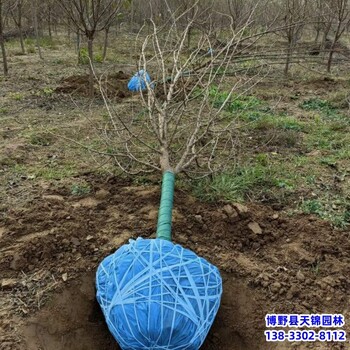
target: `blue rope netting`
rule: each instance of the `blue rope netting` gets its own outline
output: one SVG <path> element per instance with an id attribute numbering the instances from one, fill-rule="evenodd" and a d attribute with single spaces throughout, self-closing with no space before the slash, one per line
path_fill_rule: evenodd
<path id="1" fill-rule="evenodd" d="M 169 241 L 161 239 L 146 239 L 138 238 L 121 247 L 113 254 L 105 258 L 99 266 L 96 277 L 97 299 L 102 309 L 109 329 L 123 350 L 139 350 L 152 349 L 175 350 L 198 350 L 204 341 L 217 313 L 220 303 L 222 291 L 222 282 L 220 274 L 217 268 L 191 251 Z"/>
<path id="2" fill-rule="evenodd" d="M 148 73 L 143 70 L 140 70 L 129 80 L 128 85 L 128 89 L 131 91 L 137 92 L 141 90 L 143 91 L 147 89 L 147 85 L 146 82 L 147 82 L 153 90 L 155 84 L 151 83 L 151 79 Z"/>

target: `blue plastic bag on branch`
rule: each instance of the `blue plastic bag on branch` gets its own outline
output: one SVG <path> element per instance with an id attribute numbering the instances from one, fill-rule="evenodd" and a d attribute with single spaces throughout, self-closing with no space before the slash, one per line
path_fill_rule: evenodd
<path id="1" fill-rule="evenodd" d="M 213 265 L 193 252 L 169 241 L 161 239 L 143 239 L 139 238 L 124 245 L 113 254 L 104 259 L 98 269 L 96 277 L 97 299 L 105 316 L 107 324 L 111 332 L 123 350 L 144 350 L 148 349 L 177 350 L 181 349 L 192 350 L 198 350 L 203 343 L 213 322 L 219 307 L 222 293 L 222 280 L 218 269 Z"/>
<path id="2" fill-rule="evenodd" d="M 147 85 L 146 82 L 147 82 L 153 90 L 155 84 L 151 83 L 151 79 L 148 73 L 143 70 L 141 70 L 135 74 L 130 80 L 128 84 L 128 88 L 129 90 L 134 92 L 143 91 L 147 89 Z"/>

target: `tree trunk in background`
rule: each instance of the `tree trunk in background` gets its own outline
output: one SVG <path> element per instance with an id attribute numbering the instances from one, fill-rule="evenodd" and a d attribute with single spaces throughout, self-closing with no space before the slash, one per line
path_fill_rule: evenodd
<path id="1" fill-rule="evenodd" d="M 104 32 L 105 32 L 104 40 L 103 57 L 103 61 L 105 61 L 107 53 L 108 43 L 108 37 L 110 28 L 108 27 L 107 26 Z"/>
<path id="2" fill-rule="evenodd" d="M 320 29 L 317 29 L 316 31 L 316 35 L 314 41 L 315 44 L 317 44 L 319 39 L 320 33 Z"/>
<path id="3" fill-rule="evenodd" d="M 81 38 L 80 33 L 81 32 L 77 31 L 76 36 L 76 48 L 78 56 L 78 65 L 81 61 Z"/>
<path id="4" fill-rule="evenodd" d="M 11 11 L 11 13 L 13 20 L 17 27 L 19 31 L 19 36 L 21 48 L 21 52 L 24 56 L 25 52 L 25 50 L 23 34 L 22 21 L 22 0 L 20 0 L 19 2 L 18 0 L 17 11 L 18 11 L 17 16 Z"/>
<path id="5" fill-rule="evenodd" d="M 67 18 L 68 23 L 67 34 L 69 42 L 70 42 L 71 34 L 71 20 L 69 16 L 68 15 L 68 20 Z"/>
<path id="6" fill-rule="evenodd" d="M 289 72 L 289 70 L 290 64 L 294 49 L 293 47 L 293 43 L 289 41 L 288 46 L 286 60 L 284 71 L 284 75 L 287 76 Z"/>
<path id="7" fill-rule="evenodd" d="M 329 56 L 327 64 L 327 72 L 330 73 L 331 71 L 331 67 L 333 59 L 334 50 L 334 46 L 332 44 L 332 47 L 329 53 Z"/>
<path id="8" fill-rule="evenodd" d="M 6 52 L 4 41 L 3 30 L 3 24 L 2 5 L 2 0 L 0 0 L 0 44 L 2 53 L 3 63 L 3 67 L 4 75 L 7 76 L 8 74 L 8 68 Z"/>
<path id="9" fill-rule="evenodd" d="M 134 1 L 132 1 L 131 4 L 130 19 L 129 26 L 129 30 L 132 31 L 133 29 L 134 18 L 135 12 L 134 5 Z"/>
<path id="10" fill-rule="evenodd" d="M 39 39 L 38 23 L 37 14 L 37 0 L 33 0 L 32 3 L 33 19 L 35 34 L 36 40 L 36 44 L 37 46 L 40 59 L 43 59 Z"/>
<path id="11" fill-rule="evenodd" d="M 50 39 L 52 39 L 52 30 L 51 15 L 51 7 L 49 3 L 48 8 L 48 30 Z"/>
<path id="12" fill-rule="evenodd" d="M 90 98 L 93 98 L 94 94 L 94 81 L 93 62 L 93 36 L 88 38 L 88 46 L 89 64 L 89 92 Z"/>

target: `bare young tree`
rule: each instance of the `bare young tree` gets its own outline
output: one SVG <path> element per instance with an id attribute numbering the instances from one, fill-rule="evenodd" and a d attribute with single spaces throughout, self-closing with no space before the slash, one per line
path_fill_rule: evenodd
<path id="1" fill-rule="evenodd" d="M 327 71 L 330 73 L 334 54 L 337 45 L 344 32 L 350 23 L 350 6 L 348 0 L 328 0 L 324 2 L 326 7 L 326 11 L 330 13 L 330 19 L 329 24 L 332 29 L 333 39 L 330 46 L 329 50 L 329 54 L 327 64 Z"/>
<path id="2" fill-rule="evenodd" d="M 90 96 L 92 97 L 94 93 L 93 70 L 93 43 L 97 32 L 102 31 L 109 27 L 111 22 L 115 19 L 115 16 L 121 4 L 121 0 L 59 0 L 60 4 L 69 17 L 73 24 L 79 32 L 84 34 L 86 36 L 88 43 L 88 52 L 90 63 L 90 77 L 89 81 L 90 91 Z"/>
<path id="3" fill-rule="evenodd" d="M 234 69 L 235 65 L 233 58 L 236 52 L 238 42 L 243 38 L 244 26 L 241 31 L 235 32 L 231 22 L 228 28 L 228 40 L 223 46 L 217 47 L 211 42 L 211 35 L 204 31 L 196 33 L 196 45 L 190 53 L 187 46 L 188 32 L 194 25 L 194 19 L 201 15 L 198 11 L 205 11 L 198 6 L 198 1 L 187 11 L 194 11 L 193 19 L 182 25 L 186 12 L 181 9 L 173 11 L 171 17 L 164 24 L 157 24 L 153 18 L 149 19 L 153 31 L 147 35 L 141 31 L 136 46 L 140 54 L 138 68 L 141 77 L 146 83 L 146 91 L 140 91 L 140 100 L 141 104 L 139 108 L 132 107 L 129 113 L 120 113 L 118 105 L 114 105 L 108 100 L 101 84 L 101 91 L 109 117 L 109 122 L 105 127 L 101 136 L 104 144 L 108 146 L 109 151 L 105 154 L 114 158 L 117 165 L 124 171 L 131 174 L 156 171 L 177 173 L 184 172 L 190 177 L 202 177 L 221 170 L 232 161 L 236 151 L 235 144 L 235 117 L 225 118 L 222 113 L 227 103 L 232 99 L 234 94 L 239 94 L 250 88 L 255 77 L 233 78 L 231 87 L 224 87 L 225 77 L 229 69 Z M 145 72 L 149 72 L 153 80 L 147 81 Z"/>
<path id="4" fill-rule="evenodd" d="M 32 0 L 32 12 L 34 28 L 36 41 L 36 45 L 38 50 L 38 52 L 40 59 L 43 59 L 40 43 L 39 39 L 39 35 L 38 18 L 38 12 L 37 14 L 38 8 L 38 4 L 37 0 Z"/>
<path id="5" fill-rule="evenodd" d="M 22 19 L 23 21 L 23 6 L 26 2 L 23 0 L 17 0 L 14 4 L 14 5 L 10 10 L 12 18 L 19 31 L 19 35 L 21 50 L 22 54 L 25 54 L 25 50 L 23 34 Z"/>
<path id="6" fill-rule="evenodd" d="M 253 3 L 249 0 L 227 0 L 227 6 L 231 17 L 233 22 L 233 28 L 238 31 L 241 27 L 246 25 L 247 21 L 247 20 L 251 15 L 251 14 L 254 10 L 254 3 Z"/>
<path id="7" fill-rule="evenodd" d="M 286 0 L 280 3 L 281 7 L 281 11 L 280 15 L 283 26 L 283 30 L 281 32 L 287 40 L 287 49 L 285 66 L 284 73 L 286 75 L 288 75 L 290 65 L 295 48 L 297 43 L 300 39 L 309 14 L 308 10 L 309 0 Z"/>

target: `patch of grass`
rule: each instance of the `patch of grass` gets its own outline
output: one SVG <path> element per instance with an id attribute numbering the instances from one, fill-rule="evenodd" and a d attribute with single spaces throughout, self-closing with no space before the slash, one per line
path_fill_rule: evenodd
<path id="1" fill-rule="evenodd" d="M 316 111 L 320 113 L 315 116 L 315 121 L 319 123 L 327 121 L 331 121 L 334 123 L 334 127 L 337 128 L 341 127 L 340 124 L 343 126 L 349 126 L 350 124 L 349 118 L 340 113 L 336 107 L 329 101 L 315 98 L 312 98 L 301 103 L 298 106 L 307 111 Z"/>
<path id="2" fill-rule="evenodd" d="M 259 165 L 246 165 L 248 166 L 238 168 L 231 173 L 226 173 L 215 176 L 213 179 L 206 179 L 195 182 L 193 187 L 193 191 L 196 196 L 204 200 L 213 201 L 221 198 L 230 201 L 243 201 L 252 191 L 273 186 L 274 182 L 270 174 L 270 169 L 267 167 Z"/>
<path id="3" fill-rule="evenodd" d="M 9 92 L 9 97 L 12 99 L 16 101 L 19 101 L 23 100 L 24 96 L 22 93 L 18 92 L 11 92 L 10 94 Z"/>
<path id="4" fill-rule="evenodd" d="M 87 184 L 73 184 L 71 187 L 71 194 L 74 196 L 84 196 L 89 194 L 90 192 L 91 194 L 91 187 Z"/>
<path id="5" fill-rule="evenodd" d="M 14 174 L 27 177 L 32 179 L 35 178 L 41 178 L 45 180 L 60 180 L 76 175 L 77 171 L 75 165 L 71 164 L 61 164 L 59 165 L 55 163 L 49 163 L 49 164 L 33 166 L 22 165 L 16 164 L 13 169 Z"/>
<path id="6" fill-rule="evenodd" d="M 312 98 L 302 102 L 299 106 L 303 109 L 306 110 L 312 110 L 321 111 L 327 113 L 331 113 L 335 109 L 329 101 L 316 98 Z"/>
<path id="7" fill-rule="evenodd" d="M 312 199 L 314 200 L 307 200 L 302 203 L 301 208 L 303 211 L 304 212 L 308 214 L 314 214 L 321 215 L 323 211 L 323 207 L 322 203 L 318 200 Z"/>
<path id="8" fill-rule="evenodd" d="M 30 143 L 30 144 L 40 146 L 48 146 L 52 144 L 52 136 L 44 133 L 30 133 L 27 137 Z"/>
<path id="9" fill-rule="evenodd" d="M 333 226 L 344 229 L 350 225 L 350 203 L 346 203 L 343 199 L 321 197 L 317 199 L 311 199 L 303 201 L 301 205 L 301 209 L 304 213 L 309 214 L 313 214 L 319 216 L 319 217 L 332 223 Z"/>
<path id="10" fill-rule="evenodd" d="M 48 36 L 44 36 L 39 38 L 39 44 L 41 47 L 53 49 L 54 50 L 58 48 L 57 45 L 57 41 L 52 38 L 51 38 Z M 36 43 L 36 39 L 34 38 L 25 38 L 24 41 L 25 45 L 29 47 L 34 47 L 34 50 L 37 44 Z"/>
<path id="11" fill-rule="evenodd" d="M 58 65 L 66 64 L 66 61 L 63 59 L 61 58 L 57 58 L 53 60 L 54 65 L 55 64 Z"/>
<path id="12" fill-rule="evenodd" d="M 226 91 L 221 91 L 215 86 L 210 89 L 209 96 L 211 102 L 214 108 L 221 108 L 224 103 L 226 102 L 224 109 L 225 110 L 232 113 L 232 112 L 239 111 L 256 109 L 257 107 L 261 105 L 262 101 L 254 96 L 249 96 L 241 95 L 243 96 L 232 95 L 229 97 L 230 92 Z"/>
<path id="13" fill-rule="evenodd" d="M 79 63 L 85 65 L 89 64 L 89 56 L 87 48 L 81 48 L 80 50 L 79 59 Z M 95 53 L 94 54 L 94 62 L 98 63 L 102 63 L 103 62 L 103 58 L 102 53 L 98 52 L 97 52 Z"/>
<path id="14" fill-rule="evenodd" d="M 60 167 L 45 168 L 37 169 L 35 172 L 35 176 L 38 177 L 42 178 L 46 180 L 60 180 L 65 178 L 70 177 L 76 174 L 76 169 L 72 166 L 66 165 L 68 166 Z"/>
<path id="15" fill-rule="evenodd" d="M 30 45 L 29 47 L 28 45 L 27 52 L 28 53 L 35 53 L 36 51 L 36 50 L 34 45 Z"/>

